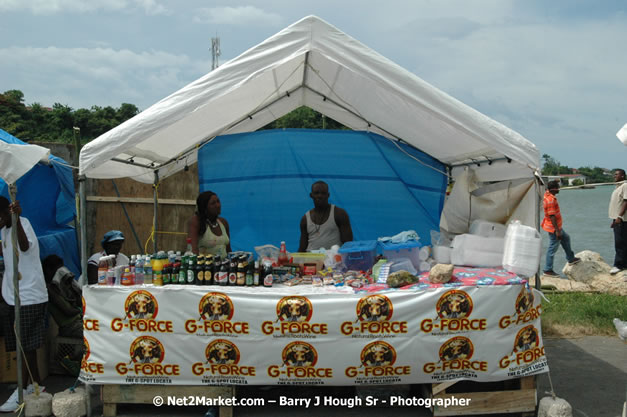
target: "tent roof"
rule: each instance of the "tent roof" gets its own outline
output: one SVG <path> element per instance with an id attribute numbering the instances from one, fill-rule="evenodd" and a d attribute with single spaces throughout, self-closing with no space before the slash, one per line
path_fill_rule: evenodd
<path id="1" fill-rule="evenodd" d="M 539 166 L 539 152 L 535 146 L 519 134 L 446 94 L 317 17 L 309 15 L 148 108 L 136 116 L 87 144 L 80 153 L 80 173 L 93 178 L 131 177 L 142 182 L 153 183 L 155 169 L 159 169 L 159 176 L 163 178 L 196 161 L 198 148 L 218 135 L 256 130 L 301 106 L 307 106 L 353 129 L 375 132 L 393 140 L 402 140 L 450 166 L 498 160 L 514 161 L 493 175 L 502 177 L 505 172 L 511 177 L 530 176 Z"/>

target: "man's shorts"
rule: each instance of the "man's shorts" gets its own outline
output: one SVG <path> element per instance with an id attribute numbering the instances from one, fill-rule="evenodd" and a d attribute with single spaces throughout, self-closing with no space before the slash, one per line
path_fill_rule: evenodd
<path id="1" fill-rule="evenodd" d="M 45 335 L 45 326 L 48 302 L 43 303 L 23 306 L 20 307 L 20 319 L 21 343 L 23 352 L 36 350 L 42 345 Z M 11 352 L 16 351 L 16 337 L 14 328 L 15 314 L 15 306 L 9 306 L 9 314 L 7 318 L 4 322 L 4 329 L 5 345 L 6 351 Z"/>

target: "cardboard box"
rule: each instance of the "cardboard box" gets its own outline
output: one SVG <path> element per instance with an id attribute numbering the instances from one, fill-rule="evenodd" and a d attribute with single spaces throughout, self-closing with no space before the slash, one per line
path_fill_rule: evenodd
<path id="1" fill-rule="evenodd" d="M 0 383 L 17 383 L 17 359 L 16 352 L 7 352 L 5 349 L 5 342 L 3 337 L 0 338 Z M 40 383 L 48 377 L 48 360 L 47 347 L 44 339 L 44 343 L 37 351 L 37 357 L 39 372 L 41 379 Z M 24 359 L 22 359 L 22 365 L 26 366 Z"/>

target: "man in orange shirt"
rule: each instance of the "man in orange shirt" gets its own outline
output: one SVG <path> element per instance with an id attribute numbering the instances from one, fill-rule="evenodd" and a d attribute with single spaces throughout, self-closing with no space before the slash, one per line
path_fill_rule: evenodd
<path id="1" fill-rule="evenodd" d="M 562 227 L 562 219 L 558 202 L 555 196 L 559 193 L 560 185 L 559 181 L 550 181 L 547 185 L 547 190 L 544 195 L 543 204 L 545 217 L 542 222 L 542 228 L 549 233 L 549 245 L 547 251 L 544 271 L 544 275 L 556 277 L 560 275 L 553 271 L 553 266 L 554 256 L 560 243 L 565 252 L 569 265 L 573 265 L 579 263 L 580 259 L 575 257 L 571 248 L 570 237 Z"/>

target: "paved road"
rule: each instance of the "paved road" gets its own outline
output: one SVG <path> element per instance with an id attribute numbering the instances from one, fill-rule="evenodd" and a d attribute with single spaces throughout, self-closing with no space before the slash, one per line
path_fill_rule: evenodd
<path id="1" fill-rule="evenodd" d="M 621 417 L 623 404 L 627 399 L 627 345 L 616 337 L 589 336 L 573 339 L 545 339 L 545 347 L 550 369 L 550 375 L 556 395 L 567 400 L 573 406 L 573 417 Z M 267 405 L 262 408 L 236 408 L 235 417 L 287 416 L 292 417 L 367 416 L 422 417 L 431 415 L 429 411 L 419 407 L 388 408 L 358 407 L 352 408 L 314 407 L 307 409 L 300 407 L 280 407 L 276 405 Z M 245 387 L 237 392 L 239 396 L 272 399 L 282 395 L 298 398 L 312 398 L 316 396 L 332 395 L 337 398 L 343 397 L 352 398 L 356 395 L 353 387 L 271 387 L 264 389 L 257 387 Z M 203 416 L 207 409 L 202 407 L 164 407 L 129 405 L 119 405 L 118 410 L 118 417 L 145 416 Z M 73 378 L 52 376 L 45 381 L 48 392 L 59 392 L 73 384 Z M 543 398 L 550 389 L 549 377 L 546 373 L 538 377 L 538 398 Z M 419 397 L 423 394 L 420 385 L 402 387 L 400 392 L 406 395 Z M 0 401 L 4 402 L 15 386 L 3 383 L 0 387 Z M 93 394 L 94 411 L 91 416 L 102 416 L 102 407 L 98 395 Z M 360 394 L 377 394 L 366 390 Z"/>

